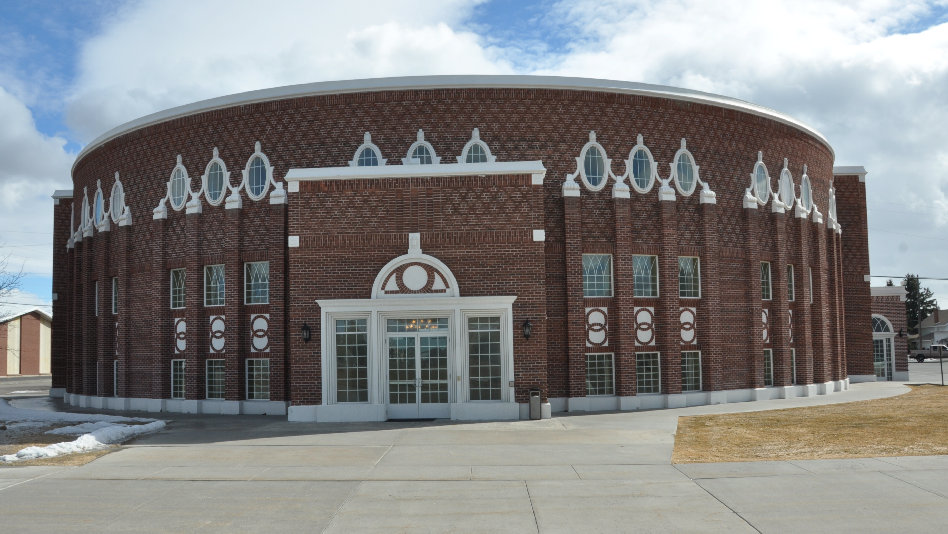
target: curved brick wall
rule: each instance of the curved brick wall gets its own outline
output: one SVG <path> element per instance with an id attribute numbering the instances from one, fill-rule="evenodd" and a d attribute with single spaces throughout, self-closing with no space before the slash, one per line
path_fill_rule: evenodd
<path id="1" fill-rule="evenodd" d="M 231 106 L 169 119 L 113 136 L 81 154 L 73 170 L 74 198 L 60 200 L 56 210 L 54 384 L 72 393 L 129 398 L 168 398 L 170 359 L 188 360 L 187 399 L 204 399 L 204 375 L 195 371 L 209 355 L 209 315 L 225 315 L 225 353 L 236 362 L 251 356 L 251 315 L 269 314 L 270 399 L 298 405 L 321 403 L 318 299 L 365 299 L 381 266 L 405 252 L 408 233 L 420 233 L 422 248 L 452 268 L 463 296 L 516 295 L 512 323 L 533 322 L 533 337 L 513 336 L 516 399 L 523 403 L 534 386 L 551 400 L 585 396 L 586 308 L 606 308 L 608 351 L 614 353 L 616 397 L 636 395 L 636 308 L 652 308 L 656 350 L 662 353 L 662 393 L 680 393 L 680 350 L 701 350 L 703 391 L 737 390 L 763 387 L 763 349 L 774 349 L 774 386 L 791 385 L 790 347 L 796 349 L 798 384 L 823 383 L 846 378 L 841 239 L 826 221 L 834 155 L 819 136 L 775 118 L 705 102 L 591 89 L 511 88 L 414 88 L 305 96 Z M 367 131 L 390 165 L 400 165 L 420 128 L 444 163 L 455 162 L 476 127 L 498 162 L 540 161 L 547 171 L 542 186 L 531 185 L 530 175 L 488 178 L 472 176 L 304 182 L 281 204 L 252 200 L 243 192 L 240 210 L 201 203 L 201 214 L 167 209 L 167 219 L 153 219 L 179 154 L 195 190 L 216 146 L 235 186 L 258 141 L 280 184 L 291 168 L 346 167 Z M 613 180 L 596 193 L 580 185 L 580 197 L 563 197 L 563 178 L 577 170 L 576 160 L 593 130 L 618 176 L 626 172 L 624 161 L 641 133 L 664 180 L 683 137 L 717 203 L 700 203 L 700 191 L 661 202 L 657 183 L 649 193 L 613 199 Z M 815 203 L 824 220 L 772 212 L 772 203 L 750 210 L 742 204 L 760 150 L 775 191 L 785 157 L 797 187 L 806 164 Z M 71 209 L 77 230 L 84 190 L 91 205 L 99 181 L 107 202 L 116 172 L 121 179 L 133 223 L 77 238 L 68 249 Z M 582 253 L 613 254 L 614 297 L 582 298 Z M 270 304 L 245 306 L 241 294 L 243 261 L 270 261 Z M 659 255 L 659 298 L 632 298 L 633 254 Z M 226 264 L 227 302 L 222 309 L 203 309 L 199 285 L 203 264 Z M 677 298 L 677 256 L 700 256 L 702 299 Z M 169 310 L 169 268 L 188 269 L 187 307 Z M 93 314 L 95 281 L 99 280 L 100 306 L 108 301 L 112 276 L 119 283 L 119 314 Z M 243 367 L 235 363 L 227 369 L 227 399 L 245 399 Z M 760 261 L 772 262 L 773 301 L 760 300 Z M 696 344 L 681 345 L 682 307 L 693 308 Z M 186 350 L 175 357 L 175 318 L 187 319 Z M 796 300 L 788 303 L 785 265 L 795 265 Z M 298 331 L 304 322 L 314 327 L 314 342 L 302 343 Z M 118 360 L 118 391 L 112 391 L 112 360 Z M 300 247 L 286 248 L 288 236 L 300 236 Z M 813 305 L 805 267 L 813 268 Z M 537 228 L 546 231 L 542 244 L 532 240 Z"/>

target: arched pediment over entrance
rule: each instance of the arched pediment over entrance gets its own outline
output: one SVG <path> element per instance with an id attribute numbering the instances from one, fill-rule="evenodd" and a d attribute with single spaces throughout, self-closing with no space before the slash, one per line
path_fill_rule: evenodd
<path id="1" fill-rule="evenodd" d="M 371 299 L 418 297 L 434 297 L 438 296 L 453 297 L 460 297 L 458 285 L 453 273 L 443 262 L 432 256 L 423 253 L 420 246 L 420 234 L 413 233 L 409 235 L 409 248 L 407 253 L 392 260 L 381 269 L 373 285 Z"/>

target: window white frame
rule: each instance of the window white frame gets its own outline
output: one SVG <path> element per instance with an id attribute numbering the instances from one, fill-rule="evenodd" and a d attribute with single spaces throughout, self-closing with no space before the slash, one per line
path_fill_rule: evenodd
<path id="1" fill-rule="evenodd" d="M 186 368 L 186 360 L 182 359 L 171 359 L 171 366 L 170 389 L 170 399 L 185 399 L 186 381 L 186 376 L 185 372 Z"/>
<path id="2" fill-rule="evenodd" d="M 245 361 L 245 392 L 246 400 L 251 401 L 266 401 L 270 400 L 271 380 L 271 367 L 269 358 L 247 358 Z M 265 380 L 257 378 L 257 374 L 262 372 L 266 374 Z M 265 392 L 262 386 L 265 385 Z"/>
<path id="3" fill-rule="evenodd" d="M 793 264 L 787 264 L 786 269 L 787 280 L 788 290 L 788 301 L 791 302 L 795 301 L 795 289 L 794 268 Z"/>
<path id="4" fill-rule="evenodd" d="M 113 397 L 118 397 L 118 360 L 113 360 Z"/>
<path id="5" fill-rule="evenodd" d="M 504 365 L 505 360 L 504 325 L 503 318 L 497 315 L 485 314 L 465 314 L 463 318 L 464 324 L 463 326 L 464 338 L 461 343 L 467 347 L 467 351 L 457 359 L 467 363 L 463 371 L 466 375 L 466 387 L 467 395 L 463 398 L 468 402 L 498 402 L 503 400 L 505 388 L 504 383 L 505 378 Z M 500 359 L 498 380 L 500 385 L 496 392 L 497 399 L 472 399 L 473 383 L 472 368 L 470 348 L 472 331 L 471 328 L 471 320 L 480 318 L 489 319 L 498 319 L 498 326 L 497 331 L 499 338 L 498 342 L 500 351 L 498 355 Z M 493 331 L 481 329 L 476 332 L 480 333 Z"/>
<path id="6" fill-rule="evenodd" d="M 645 395 L 662 394 L 661 366 L 661 353 L 657 351 L 643 351 L 635 353 L 636 390 L 636 395 Z M 655 391 L 642 391 L 642 377 L 639 372 L 640 368 L 640 357 L 647 358 L 654 358 L 654 370 L 649 370 L 649 376 L 655 384 Z"/>
<path id="7" fill-rule="evenodd" d="M 625 161 L 627 172 L 631 186 L 634 190 L 640 193 L 649 193 L 658 177 L 658 170 L 653 156 L 649 148 L 644 144 L 642 135 L 638 133 L 636 143 L 629 154 L 629 158 Z M 636 181 L 635 166 L 635 156 L 641 151 L 647 157 L 648 165 L 646 183 L 643 187 Z"/>
<path id="8" fill-rule="evenodd" d="M 99 227 L 105 219 L 106 215 L 105 210 L 103 193 L 99 187 L 94 197 L 93 208 L 93 221 L 95 226 Z"/>
<path id="9" fill-rule="evenodd" d="M 699 170 L 700 168 L 697 164 L 692 154 L 686 147 L 686 139 L 681 138 L 681 147 L 676 153 L 670 166 L 671 166 L 671 177 L 679 193 L 684 196 L 689 196 L 694 193 L 700 180 Z M 681 184 L 682 180 L 680 176 L 679 164 L 686 155 L 691 167 L 691 175 L 692 181 L 688 189 Z"/>
<path id="10" fill-rule="evenodd" d="M 209 161 L 201 178 L 203 195 L 209 204 L 213 206 L 219 206 L 232 190 L 230 183 L 230 171 L 228 171 L 225 163 L 219 156 L 218 148 L 214 146 L 212 159 Z M 212 194 L 211 189 L 212 169 L 215 165 L 219 166 L 222 179 L 221 189 L 216 199 Z"/>
<path id="11" fill-rule="evenodd" d="M 696 256 L 679 256 L 678 259 L 679 272 L 678 276 L 679 282 L 679 298 L 697 299 L 701 299 L 701 286 L 700 263 L 700 258 Z M 682 260 L 693 260 L 694 269 L 697 289 L 696 294 L 684 294 L 686 293 L 690 293 L 690 287 L 688 291 L 683 291 L 682 280 Z"/>
<path id="12" fill-rule="evenodd" d="M 473 163 L 494 163 L 497 157 L 493 155 L 489 147 L 480 137 L 478 128 L 474 128 L 472 131 L 472 137 L 465 145 L 460 156 L 457 156 L 457 162 L 460 164 L 467 164 L 467 157 L 473 145 L 478 145 L 483 149 L 485 156 L 485 162 L 470 162 Z"/>
<path id="13" fill-rule="evenodd" d="M 323 405 L 337 405 L 336 372 L 335 320 L 340 319 L 366 319 L 368 326 L 368 352 L 369 404 L 387 404 L 387 358 L 384 353 L 385 329 L 387 319 L 425 317 L 449 317 L 449 346 L 451 391 L 449 395 L 451 402 L 466 403 L 515 402 L 514 389 L 509 383 L 514 378 L 513 357 L 513 341 L 512 306 L 516 296 L 466 297 L 415 297 L 403 298 L 328 300 L 317 301 L 321 311 L 321 350 Z M 468 369 L 468 342 L 469 336 L 467 319 L 473 317 L 500 317 L 502 350 L 501 401 L 470 401 Z"/>
<path id="14" fill-rule="evenodd" d="M 795 200 L 794 185 L 792 175 L 787 166 L 789 161 L 785 158 L 784 161 L 784 168 L 781 170 L 779 182 L 778 195 L 777 195 L 780 200 L 786 207 L 791 208 L 794 206 Z"/>
<path id="15" fill-rule="evenodd" d="M 226 363 L 224 359 L 215 358 L 205 360 L 205 397 L 209 400 L 223 400 L 226 395 Z M 220 396 L 212 396 L 211 391 L 219 388 L 220 392 Z"/>
<path id="16" fill-rule="evenodd" d="M 224 306 L 226 301 L 226 270 L 224 264 L 217 264 L 215 265 L 208 265 L 204 266 L 204 307 Z M 213 284 L 214 287 L 209 287 L 209 276 L 216 276 L 218 272 L 220 273 L 219 280 L 219 284 Z M 213 295 L 209 293 L 213 289 Z"/>
<path id="17" fill-rule="evenodd" d="M 337 317 L 332 320 L 331 329 L 333 338 L 331 344 L 333 348 L 333 353 L 331 354 L 333 369 L 336 377 L 334 392 L 339 403 L 342 404 L 355 404 L 368 403 L 371 391 L 370 385 L 371 381 L 369 375 L 371 371 L 369 348 L 369 322 L 367 317 Z M 338 335 L 364 335 L 366 339 L 365 346 L 365 392 L 365 400 L 338 400 L 339 396 L 338 382 L 339 360 L 338 348 L 339 350 Z M 355 331 L 337 332 L 338 327 L 337 323 L 342 321 L 362 321 L 364 327 L 364 331 Z M 360 367 L 350 367 L 349 368 L 357 369 Z M 358 393 L 359 389 L 354 390 Z M 361 376 L 358 380 L 362 380 Z"/>
<path id="18" fill-rule="evenodd" d="M 273 177 L 274 170 L 267 156 L 262 152 L 260 142 L 256 141 L 254 153 L 248 159 L 246 165 L 242 172 L 242 183 L 241 185 L 251 200 L 258 201 L 265 197 L 269 189 L 271 184 L 276 186 Z M 253 193 L 251 185 L 251 173 L 254 162 L 258 157 L 263 164 L 264 180 L 263 187 L 257 195 Z"/>
<path id="19" fill-rule="evenodd" d="M 804 212 L 809 215 L 813 208 L 812 189 L 811 182 L 805 171 L 801 179 L 800 190 L 800 205 Z"/>
<path id="20" fill-rule="evenodd" d="M 660 295 L 659 278 L 659 267 L 658 256 L 654 255 L 633 255 L 633 296 L 641 298 L 656 298 Z M 649 282 L 649 287 L 655 288 L 652 294 L 641 292 L 639 287 L 636 283 L 640 276 L 645 276 L 639 272 L 637 258 L 649 258 L 653 268 Z"/>
<path id="21" fill-rule="evenodd" d="M 701 354 L 701 351 L 681 351 L 681 379 L 682 393 L 693 392 L 703 391 L 703 381 L 702 377 L 703 373 Z M 691 358 L 696 358 L 697 360 L 696 387 L 686 387 L 686 375 L 691 372 L 688 364 Z"/>
<path id="22" fill-rule="evenodd" d="M 182 309 L 186 307 L 186 268 L 177 268 L 169 270 L 170 290 L 170 302 L 169 304 L 171 309 Z M 180 273 L 180 286 L 176 284 L 176 273 Z M 180 306 L 175 306 L 177 297 L 180 297 Z"/>
<path id="23" fill-rule="evenodd" d="M 112 277 L 111 282 L 111 296 L 112 314 L 114 315 L 118 314 L 118 277 Z"/>
<path id="24" fill-rule="evenodd" d="M 583 295 L 586 298 L 603 297 L 612 297 L 614 293 L 613 259 L 611 254 L 582 254 L 582 269 Z M 592 272 L 591 267 L 587 269 L 587 261 L 593 262 L 595 258 L 599 258 L 601 263 L 602 258 L 607 258 L 608 266 L 608 272 L 602 273 Z M 601 287 L 599 278 L 603 278 L 603 281 L 607 282 L 609 288 Z"/>
<path id="25" fill-rule="evenodd" d="M 418 129 L 416 141 L 409 148 L 407 152 L 406 157 L 402 159 L 402 164 L 405 165 L 426 164 L 421 162 L 419 158 L 414 157 L 415 151 L 420 147 L 427 149 L 431 160 L 430 164 L 436 165 L 440 164 L 441 158 L 437 156 L 435 149 L 429 142 L 425 140 L 423 129 Z"/>
<path id="26" fill-rule="evenodd" d="M 378 146 L 372 142 L 371 135 L 369 132 L 365 132 L 364 135 L 363 143 L 358 147 L 349 163 L 349 167 L 358 167 L 369 166 L 367 167 L 384 166 L 387 164 L 387 159 L 383 158 L 380 150 Z M 374 155 L 376 163 L 375 165 L 361 165 L 360 162 L 364 150 L 370 151 Z"/>
<path id="27" fill-rule="evenodd" d="M 770 301 L 773 297 L 771 263 L 766 261 L 760 261 L 761 300 Z"/>
<path id="28" fill-rule="evenodd" d="M 167 193 L 170 204 L 173 210 L 178 211 L 185 207 L 191 195 L 191 179 L 182 161 L 180 153 L 177 157 L 176 164 L 170 175 L 167 185 Z M 175 189 L 180 188 L 181 197 L 177 197 Z"/>
<path id="29" fill-rule="evenodd" d="M 614 353 L 587 353 L 585 358 L 586 362 L 585 370 L 586 392 L 587 396 L 615 396 L 615 372 Z M 605 356 L 596 364 L 606 363 L 608 367 L 608 374 L 604 373 L 597 367 L 593 367 L 593 360 L 600 358 Z M 590 375 L 596 370 L 601 371 Z"/>
<path id="30" fill-rule="evenodd" d="M 589 136 L 589 140 L 582 148 L 579 155 L 576 159 L 580 178 L 585 187 L 589 190 L 594 192 L 604 189 L 608 182 L 611 174 L 611 161 L 602 145 L 597 142 L 595 131 L 590 131 Z M 599 184 L 594 184 L 590 179 L 586 165 L 587 159 L 591 154 L 590 150 L 596 150 L 601 159 L 602 167 L 602 174 Z"/>
<path id="31" fill-rule="evenodd" d="M 94 283 L 94 316 L 98 317 L 99 313 L 99 285 L 97 279 Z"/>
<path id="32" fill-rule="evenodd" d="M 126 205 L 125 204 L 125 198 L 124 187 L 119 178 L 118 171 L 115 174 L 115 182 L 112 187 L 110 194 L 110 202 L 109 211 L 111 219 L 114 223 L 119 223 L 120 218 L 124 215 Z"/>
<path id="33" fill-rule="evenodd" d="M 791 357 L 792 377 L 792 384 L 795 385 L 798 383 L 797 375 L 796 358 L 796 352 L 795 348 L 790 348 Z"/>
<path id="34" fill-rule="evenodd" d="M 244 262 L 244 304 L 269 304 L 269 261 L 259 261 L 255 262 Z M 252 270 L 261 268 L 265 266 L 266 274 L 266 281 L 254 281 Z M 262 296 L 258 294 L 262 292 Z"/>
<path id="35" fill-rule="evenodd" d="M 769 201 L 771 192 L 771 179 L 767 168 L 761 159 L 763 153 L 759 152 L 759 158 L 755 165 L 751 174 L 752 184 L 752 191 L 759 205 L 764 205 Z"/>

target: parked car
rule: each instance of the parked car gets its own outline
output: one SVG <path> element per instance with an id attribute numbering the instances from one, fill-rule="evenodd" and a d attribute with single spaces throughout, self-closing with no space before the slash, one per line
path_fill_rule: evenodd
<path id="1" fill-rule="evenodd" d="M 910 357 L 915 359 L 918 362 L 922 362 L 927 358 L 941 358 L 948 357 L 948 346 L 941 344 L 934 344 L 928 349 L 913 349 L 910 353 Z"/>

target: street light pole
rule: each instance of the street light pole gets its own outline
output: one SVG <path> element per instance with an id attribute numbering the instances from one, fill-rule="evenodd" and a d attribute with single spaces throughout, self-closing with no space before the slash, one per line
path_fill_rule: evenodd
<path id="1" fill-rule="evenodd" d="M 944 377 L 943 356 L 942 352 L 943 350 L 943 346 L 939 344 L 939 357 L 941 376 L 942 386 L 945 386 Z"/>

